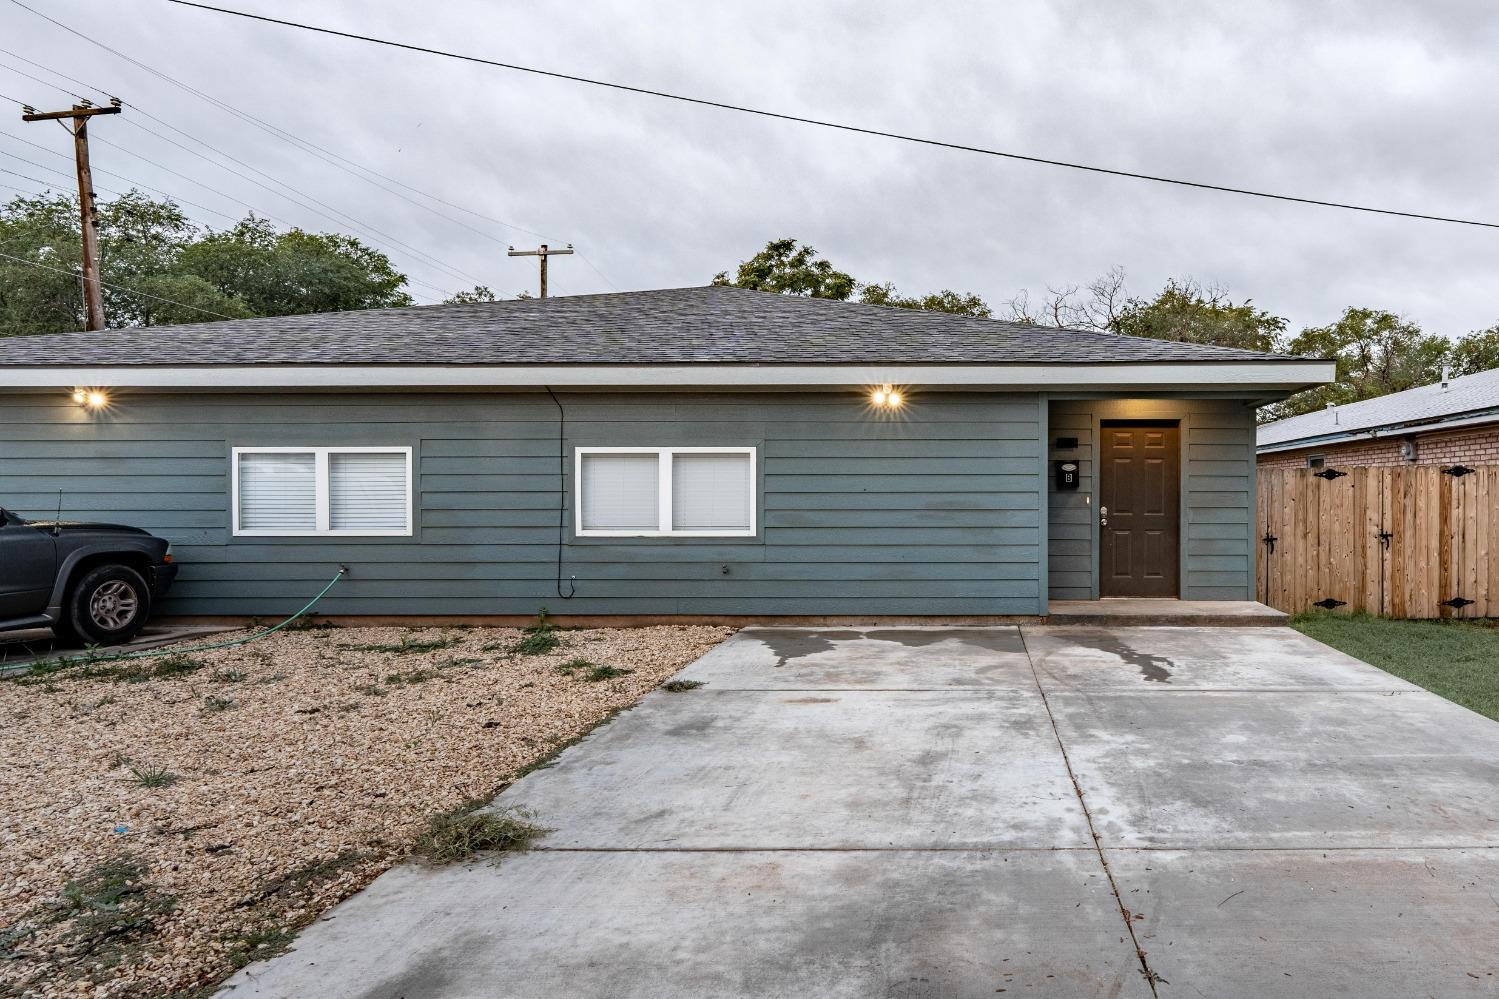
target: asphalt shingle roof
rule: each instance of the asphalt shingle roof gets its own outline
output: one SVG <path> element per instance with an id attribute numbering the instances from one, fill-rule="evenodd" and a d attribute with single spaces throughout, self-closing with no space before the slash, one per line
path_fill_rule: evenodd
<path id="1" fill-rule="evenodd" d="M 1262 448 L 1306 440 L 1415 423 L 1437 422 L 1487 410 L 1499 410 L 1499 369 L 1450 379 L 1446 391 L 1438 383 L 1302 415 L 1264 425 L 1257 431 L 1257 445 Z"/>
<path id="2" fill-rule="evenodd" d="M 728 287 L 693 288 L 319 314 L 89 333 L 54 334 L 0 339 L 0 366 L 301 365 L 691 364 L 704 363 L 805 364 L 980 364 L 1276 361 L 1293 358 L 1234 349 L 758 292 Z"/>

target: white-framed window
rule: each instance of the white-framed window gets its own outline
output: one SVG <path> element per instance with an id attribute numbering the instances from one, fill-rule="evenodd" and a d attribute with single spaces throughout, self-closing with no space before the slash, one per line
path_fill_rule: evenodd
<path id="1" fill-rule="evenodd" d="M 408 447 L 234 447 L 231 457 L 233 535 L 238 536 L 410 536 L 412 532 L 412 449 Z"/>
<path id="2" fill-rule="evenodd" d="M 575 452 L 575 534 L 580 537 L 753 537 L 756 533 L 756 447 L 578 447 Z"/>

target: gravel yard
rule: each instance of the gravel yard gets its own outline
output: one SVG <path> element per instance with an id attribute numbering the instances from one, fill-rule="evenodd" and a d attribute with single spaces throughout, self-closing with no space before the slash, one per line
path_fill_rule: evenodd
<path id="1" fill-rule="evenodd" d="M 90 666 L 0 684 L 0 740 L 6 775 L 0 783 L 0 996 L 195 996 L 244 963 L 284 944 L 298 927 L 405 857 L 433 816 L 495 793 L 517 775 L 648 692 L 731 633 L 723 627 L 663 627 L 546 632 L 560 644 L 534 655 L 514 651 L 530 635 L 515 629 L 314 628 L 279 633 L 240 648 Z"/>

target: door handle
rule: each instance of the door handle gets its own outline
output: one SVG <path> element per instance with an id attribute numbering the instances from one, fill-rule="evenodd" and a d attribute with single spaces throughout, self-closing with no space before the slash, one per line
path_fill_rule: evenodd
<path id="1" fill-rule="evenodd" d="M 1106 527 L 1108 523 L 1107 517 L 1108 515 L 1108 508 L 1104 506 L 1099 507 L 1100 519 L 1100 525 Z"/>

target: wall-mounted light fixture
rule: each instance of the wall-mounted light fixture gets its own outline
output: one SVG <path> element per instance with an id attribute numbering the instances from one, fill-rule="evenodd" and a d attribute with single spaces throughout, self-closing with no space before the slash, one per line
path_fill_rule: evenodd
<path id="1" fill-rule="evenodd" d="M 901 391 L 889 384 L 884 384 L 871 390 L 870 395 L 871 404 L 877 409 L 893 410 L 899 409 L 904 403 L 904 397 Z"/>
<path id="2" fill-rule="evenodd" d="M 107 393 L 100 389 L 75 388 L 71 395 L 73 402 L 90 410 L 97 411 L 108 406 L 109 400 Z"/>

